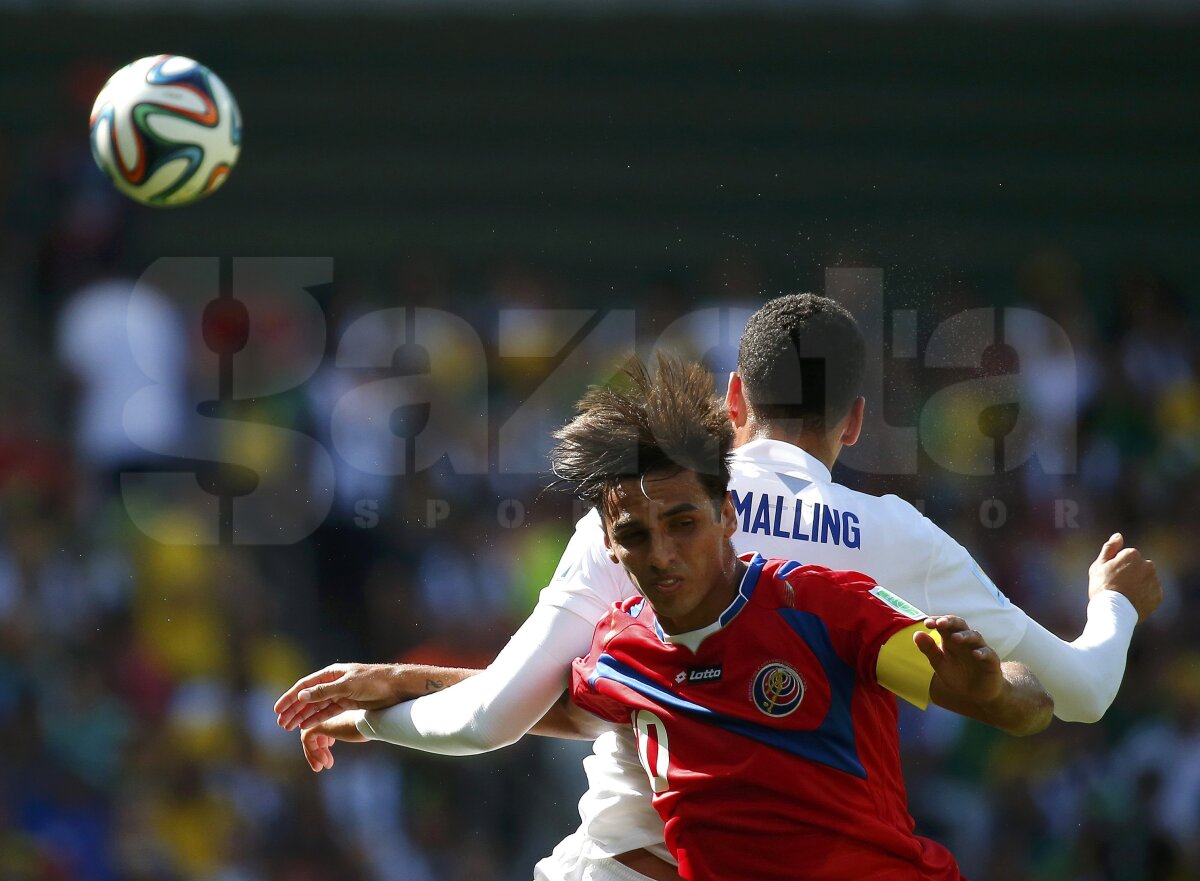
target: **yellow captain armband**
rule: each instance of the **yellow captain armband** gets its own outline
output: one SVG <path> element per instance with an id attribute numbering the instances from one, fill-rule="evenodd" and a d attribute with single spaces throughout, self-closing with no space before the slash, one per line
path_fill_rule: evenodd
<path id="1" fill-rule="evenodd" d="M 930 685 L 934 671 L 928 660 L 914 642 L 913 635 L 919 631 L 927 632 L 940 646 L 943 642 L 940 633 L 925 627 L 923 623 L 915 623 L 892 635 L 879 651 L 877 666 L 877 679 L 880 684 L 899 697 L 923 710 L 927 708 L 930 698 Z"/>

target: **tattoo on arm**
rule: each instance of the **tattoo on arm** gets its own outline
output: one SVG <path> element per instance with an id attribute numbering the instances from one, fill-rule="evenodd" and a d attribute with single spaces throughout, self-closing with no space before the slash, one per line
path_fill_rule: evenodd
<path id="1" fill-rule="evenodd" d="M 428 692 L 442 690 L 445 686 L 444 681 L 440 679 L 426 678 L 425 682 L 425 686 Z"/>

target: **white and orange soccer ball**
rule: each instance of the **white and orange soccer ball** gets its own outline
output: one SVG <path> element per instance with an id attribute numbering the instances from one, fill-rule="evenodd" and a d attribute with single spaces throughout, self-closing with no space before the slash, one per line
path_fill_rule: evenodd
<path id="1" fill-rule="evenodd" d="M 241 143 L 241 115 L 235 100 L 225 84 L 210 70 L 192 59 L 175 55 L 159 55 L 140 59 L 114 72 L 95 100 L 90 119 L 91 149 L 97 163 L 119 190 L 140 203 L 155 206 L 181 206 L 201 198 L 220 187 L 237 161 Z"/>

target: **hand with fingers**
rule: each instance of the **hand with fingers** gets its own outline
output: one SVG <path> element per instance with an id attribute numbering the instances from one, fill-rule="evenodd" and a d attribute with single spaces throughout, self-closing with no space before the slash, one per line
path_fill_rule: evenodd
<path id="1" fill-rule="evenodd" d="M 303 728 L 300 735 L 302 750 L 311 769 L 316 773 L 334 766 L 332 747 L 336 741 L 355 742 L 364 742 L 368 739 L 360 733 L 355 723 L 355 714 L 351 712 L 340 712 L 308 727 Z"/>
<path id="2" fill-rule="evenodd" d="M 1006 684 L 999 657 L 978 632 L 970 629 L 964 619 L 954 616 L 926 617 L 926 627 L 937 631 L 943 640 L 941 645 L 928 633 L 918 631 L 914 636 L 914 640 L 934 670 L 934 679 L 939 691 L 983 703 L 993 700 L 1001 694 Z"/>
<path id="3" fill-rule="evenodd" d="M 1089 597 L 1094 597 L 1103 590 L 1110 590 L 1123 594 L 1137 610 L 1139 623 L 1143 621 L 1158 608 L 1163 598 L 1163 589 L 1153 562 L 1143 558 L 1138 549 L 1124 546 L 1124 537 L 1119 533 L 1114 533 L 1105 543 L 1096 559 L 1089 568 Z"/>
<path id="4" fill-rule="evenodd" d="M 404 693 L 402 682 L 404 665 L 376 664 L 338 663 L 326 667 L 300 679 L 277 700 L 273 710 L 278 713 L 277 724 L 289 731 L 298 728 L 311 729 L 347 710 L 386 708 L 412 696 Z"/>
<path id="5" fill-rule="evenodd" d="M 1003 662 L 978 632 L 957 616 L 937 616 L 925 618 L 925 626 L 941 635 L 941 646 L 929 632 L 917 631 L 912 638 L 933 668 L 933 676 L 930 683 L 930 699 L 939 706 L 986 723 L 1018 736 L 1036 733 L 1048 726 L 1053 716 L 1054 702 L 1033 673 L 1017 662 Z"/>

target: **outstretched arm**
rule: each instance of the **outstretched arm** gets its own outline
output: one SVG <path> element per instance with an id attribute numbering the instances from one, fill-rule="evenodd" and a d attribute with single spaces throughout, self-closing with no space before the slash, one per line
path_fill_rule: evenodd
<path id="1" fill-rule="evenodd" d="M 1020 641 L 1007 657 L 1022 663 L 1035 673 L 1055 699 L 1055 715 L 1065 721 L 1094 722 L 1100 719 L 1116 697 L 1123 677 L 1128 648 L 1135 624 L 1145 620 L 1162 602 L 1163 592 L 1154 563 L 1143 558 L 1137 548 L 1124 548 L 1123 536 L 1118 533 L 1110 537 L 1089 569 L 1089 601 L 1086 626 L 1081 636 L 1067 643 L 1031 619 Z"/>
<path id="2" fill-rule="evenodd" d="M 433 670 L 432 680 L 461 679 L 456 684 L 388 709 L 377 708 L 403 694 L 386 667 L 352 666 L 349 670 L 329 669 L 330 681 L 293 686 L 277 703 L 281 724 L 313 729 L 350 707 L 361 735 L 435 753 L 463 755 L 493 750 L 512 743 L 536 726 L 566 687 L 572 660 L 588 651 L 596 623 L 631 587 L 620 566 L 608 559 L 598 517 L 590 515 L 580 522 L 565 552 L 554 580 L 542 593 L 538 606 L 491 665 L 483 672 L 416 667 L 400 678 L 409 682 Z M 311 698 L 332 702 L 314 711 L 308 705 Z"/>
<path id="3" fill-rule="evenodd" d="M 1079 639 L 1068 641 L 1055 636 L 1010 602 L 986 576 L 964 548 L 926 519 L 922 522 L 928 533 L 923 539 L 935 547 L 926 578 L 925 596 L 904 597 L 922 609 L 958 613 L 980 632 L 1003 659 L 1023 662 L 1039 679 L 1055 700 L 1055 716 L 1066 721 L 1093 722 L 1101 718 L 1115 697 L 1123 677 L 1129 643 L 1136 623 L 1150 615 L 1162 600 L 1162 589 L 1152 562 L 1143 559 L 1135 548 L 1125 548 L 1123 535 L 1112 534 L 1089 569 L 1087 625 Z"/>
<path id="4" fill-rule="evenodd" d="M 274 708 L 278 715 L 277 723 L 286 730 L 313 728 L 321 722 L 347 710 L 358 709 L 381 709 L 444 689 L 480 672 L 474 669 L 441 667 L 415 664 L 381 664 L 337 663 L 301 678 L 278 699 Z"/>
<path id="5" fill-rule="evenodd" d="M 364 733 L 365 713 L 350 707 L 342 708 L 336 702 L 314 714 L 301 726 L 301 744 L 307 762 L 314 773 L 334 766 L 333 744 L 339 741 L 354 743 L 375 739 L 406 745 L 409 738 L 419 738 L 412 745 L 423 750 L 453 754 L 467 754 L 505 745 L 499 741 L 492 747 L 482 734 L 471 735 L 472 723 L 464 723 L 455 728 L 414 733 L 405 728 L 394 731 L 387 728 L 395 722 L 376 722 Z M 567 739 L 592 740 L 612 728 L 611 724 L 573 705 L 566 690 L 531 729 L 530 733 Z M 370 668 L 360 672 L 373 688 L 387 677 L 393 665 L 357 665 Z M 479 749 L 472 749 L 469 743 L 473 736 Z M 500 731 L 500 741 L 509 736 Z M 456 700 L 468 700 L 459 695 Z M 466 671 L 473 675 L 479 671 Z"/>
<path id="6" fill-rule="evenodd" d="M 1016 662 L 1002 662 L 977 631 L 971 630 L 963 619 L 951 615 L 926 618 L 926 626 L 937 630 L 941 637 L 941 644 L 928 632 L 916 631 L 912 639 L 928 660 L 934 672 L 929 691 L 931 701 L 947 709 L 992 725 L 1011 734 L 1021 736 L 1039 732 L 1049 726 L 1054 710 L 1054 701 L 1029 669 Z"/>
<path id="7" fill-rule="evenodd" d="M 442 691 L 382 710 L 355 710 L 358 729 L 366 737 L 431 752 L 452 755 L 468 755 L 492 750 L 511 744 L 530 730 L 545 714 L 566 688 L 572 659 L 588 650 L 595 624 L 563 609 L 540 605 L 486 670 Z"/>
<path id="8" fill-rule="evenodd" d="M 351 711 L 336 712 L 302 728 L 301 743 L 306 760 L 314 772 L 332 768 L 335 762 L 332 752 L 334 742 L 365 742 L 368 738 L 361 733 L 358 726 L 359 714 Z M 532 733 L 569 739 L 591 740 L 614 728 L 614 724 L 582 709 L 572 703 L 565 690 L 562 695 L 535 726 Z"/>

